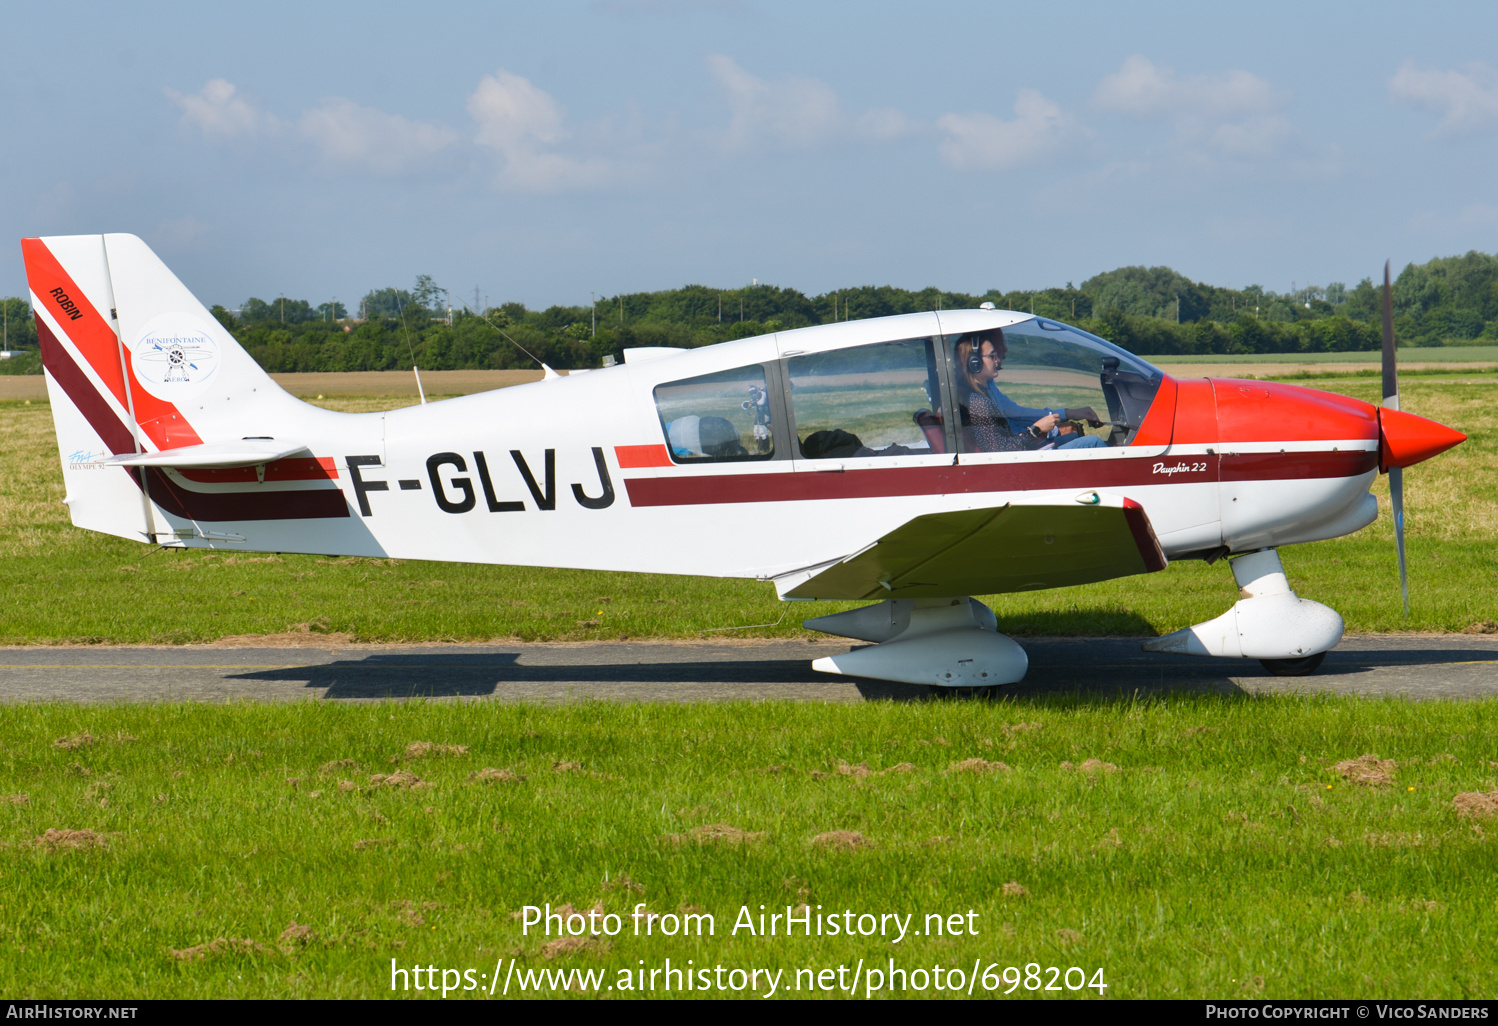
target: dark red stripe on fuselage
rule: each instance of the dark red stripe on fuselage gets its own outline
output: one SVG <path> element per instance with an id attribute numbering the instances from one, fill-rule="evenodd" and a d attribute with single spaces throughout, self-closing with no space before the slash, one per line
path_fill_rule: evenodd
<path id="1" fill-rule="evenodd" d="M 1222 481 L 1276 480 L 1326 478 L 1357 476 L 1378 469 L 1378 452 L 1374 450 L 1349 450 L 1351 451 L 1229 454 L 1221 458 L 1220 476 Z"/>
<path id="2" fill-rule="evenodd" d="M 331 457 L 316 458 L 284 458 L 264 465 L 264 481 L 274 482 L 312 480 L 328 481 L 338 478 L 336 463 Z M 261 480 L 254 466 L 233 468 L 177 470 L 180 475 L 190 481 L 216 484 L 257 483 Z"/>
<path id="3" fill-rule="evenodd" d="M 341 490 L 337 488 L 280 491 L 259 493 L 245 491 L 205 493 L 187 490 L 158 468 L 149 468 L 149 493 L 153 502 L 168 513 L 191 520 L 212 522 L 336 518 L 350 516 L 348 504 Z"/>
<path id="4" fill-rule="evenodd" d="M 332 518 L 349 516 L 348 504 L 339 488 L 288 491 L 196 492 L 182 487 L 157 468 L 147 470 L 150 499 L 166 512 L 190 520 L 212 522 Z M 114 455 L 137 451 L 133 436 L 39 316 L 36 321 L 44 366 Z M 122 468 L 140 488 L 140 468 Z"/>
<path id="5" fill-rule="evenodd" d="M 1212 482 L 1223 480 L 1270 480 L 1351 477 L 1377 468 L 1377 452 L 1353 450 L 1340 452 L 1304 452 L 1218 456 L 1214 454 L 1131 459 L 1106 457 L 1092 460 L 923 467 L 875 468 L 834 472 L 785 471 L 739 475 L 680 475 L 625 479 L 632 507 L 728 503 L 797 501 L 1078 488 L 1086 489 Z M 1182 464 L 1203 469 L 1164 472 Z"/>

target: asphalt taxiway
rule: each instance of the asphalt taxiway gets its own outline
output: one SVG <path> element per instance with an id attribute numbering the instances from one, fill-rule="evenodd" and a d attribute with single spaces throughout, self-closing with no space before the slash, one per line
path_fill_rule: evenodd
<path id="1" fill-rule="evenodd" d="M 27 647 L 0 649 L 0 702 L 46 701 L 80 703 L 207 701 L 371 700 L 416 698 L 548 702 L 595 700 L 644 701 L 806 700 L 847 702 L 926 698 L 925 688 L 821 674 L 809 667 L 813 659 L 852 647 L 841 642 L 746 641 L 729 642 L 615 642 L 543 644 L 287 647 L 149 646 Z M 1053 694 L 1105 697 L 1182 693 L 1322 693 L 1433 699 L 1465 699 L 1498 695 L 1498 635 L 1366 635 L 1345 638 L 1315 675 L 1296 678 L 1272 677 L 1257 662 L 1143 653 L 1138 639 L 1020 639 L 1031 659 L 1027 679 L 1002 691 L 1020 701 Z"/>

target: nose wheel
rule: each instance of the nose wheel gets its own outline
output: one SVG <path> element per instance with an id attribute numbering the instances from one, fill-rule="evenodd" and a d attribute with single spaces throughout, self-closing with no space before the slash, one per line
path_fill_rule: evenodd
<path id="1" fill-rule="evenodd" d="M 1261 664 L 1268 672 L 1276 676 L 1303 676 L 1312 674 L 1320 667 L 1327 653 L 1323 651 L 1306 657 L 1290 659 L 1260 659 Z"/>
<path id="2" fill-rule="evenodd" d="M 954 687 L 936 685 L 927 685 L 928 697 L 932 700 L 954 700 L 991 701 L 997 699 L 1001 690 L 1000 686 Z"/>
<path id="3" fill-rule="evenodd" d="M 1313 673 L 1343 636 L 1344 624 L 1338 613 L 1319 603 L 1298 597 L 1290 588 L 1276 549 L 1270 548 L 1234 556 L 1230 566 L 1241 597 L 1230 611 L 1215 619 L 1145 642 L 1143 650 L 1224 657 L 1258 659 L 1268 672 L 1277 676 L 1300 676 Z"/>

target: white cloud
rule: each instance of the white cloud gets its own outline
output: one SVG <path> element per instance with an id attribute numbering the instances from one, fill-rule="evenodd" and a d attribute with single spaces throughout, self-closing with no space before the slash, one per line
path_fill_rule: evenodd
<path id="1" fill-rule="evenodd" d="M 1071 130 L 1070 121 L 1058 106 L 1033 89 L 1020 90 L 1014 106 L 1015 119 L 1006 122 L 986 113 L 947 114 L 938 119 L 937 127 L 945 136 L 939 147 L 943 160 L 958 170 L 1006 170 L 1040 159 L 1055 149 Z"/>
<path id="2" fill-rule="evenodd" d="M 816 79 L 790 76 L 773 83 L 750 74 L 731 57 L 715 53 L 707 58 L 710 73 L 727 95 L 731 113 L 726 139 L 729 148 L 744 149 L 762 142 L 771 142 L 793 148 L 806 148 L 831 141 L 844 129 L 838 97 L 828 85 Z"/>
<path id="3" fill-rule="evenodd" d="M 476 144 L 497 151 L 503 163 L 497 181 L 503 187 L 532 192 L 551 192 L 605 185 L 613 177 L 610 163 L 600 158 L 580 157 L 560 152 L 557 147 L 572 136 L 565 124 L 565 113 L 553 97 L 523 77 L 501 69 L 493 75 L 485 75 L 467 101 L 467 110 L 477 125 Z"/>
<path id="4" fill-rule="evenodd" d="M 228 140 L 257 138 L 276 134 L 280 129 L 280 123 L 274 116 L 262 111 L 238 94 L 237 87 L 223 79 L 212 79 L 206 83 L 199 94 L 184 95 L 170 89 L 164 90 L 165 94 L 182 112 L 182 125 L 198 128 L 207 136 Z"/>
<path id="5" fill-rule="evenodd" d="M 1289 100 L 1289 94 L 1275 89 L 1268 81 L 1238 68 L 1211 74 L 1179 75 L 1172 67 L 1157 65 L 1139 54 L 1126 59 L 1118 71 L 1103 78 L 1093 93 L 1093 104 L 1098 109 L 1141 120 L 1165 121 L 1173 126 L 1177 155 L 1198 164 L 1224 160 L 1241 164 L 1285 157 L 1307 149 L 1301 135 L 1279 112 Z M 1333 154 L 1309 155 L 1302 151 L 1293 164 L 1284 167 L 1296 174 L 1323 174 L 1338 163 Z"/>
<path id="6" fill-rule="evenodd" d="M 165 94 L 181 113 L 182 123 L 215 143 L 253 143 L 283 166 L 315 167 L 329 174 L 395 177 L 422 174 L 457 174 L 464 166 L 490 166 L 495 186 L 505 190 L 546 193 L 619 188 L 660 182 L 662 173 L 751 149 L 804 149 L 829 144 L 884 143 L 932 130 L 893 108 L 871 108 L 855 114 L 845 110 L 831 86 L 810 77 L 788 77 L 771 82 L 752 75 L 730 57 L 708 57 L 711 76 L 728 97 L 728 127 L 710 133 L 718 147 L 705 147 L 669 125 L 650 127 L 629 103 L 623 112 L 593 121 L 573 122 L 557 99 L 528 79 L 502 68 L 481 77 L 465 101 L 472 131 L 383 111 L 342 97 L 330 97 L 284 120 L 264 110 L 224 79 L 211 79 L 197 95 Z"/>
<path id="7" fill-rule="evenodd" d="M 510 150 L 522 147 L 556 143 L 564 138 L 563 113 L 554 98 L 524 78 L 501 69 L 494 75 L 485 75 L 467 101 L 467 109 L 479 127 L 477 143 L 501 150 Z"/>
<path id="8" fill-rule="evenodd" d="M 1390 80 L 1389 87 L 1392 98 L 1437 111 L 1443 115 L 1434 132 L 1439 135 L 1478 130 L 1498 122 L 1498 72 L 1486 64 L 1474 63 L 1467 65 L 1465 71 L 1420 70 L 1408 61 Z"/>
<path id="9" fill-rule="evenodd" d="M 335 172 L 351 171 L 384 176 L 406 174 L 429 166 L 434 155 L 458 142 L 458 133 L 445 126 L 415 121 L 360 105 L 344 98 L 330 98 L 303 113 L 296 121 L 294 135 L 285 131 L 288 126 L 274 115 L 264 111 L 242 96 L 235 85 L 223 79 L 212 79 L 196 95 L 183 95 L 167 89 L 165 94 L 182 112 L 182 123 L 219 142 L 241 142 L 299 138 L 312 146 L 322 167 Z"/>
<path id="10" fill-rule="evenodd" d="M 1119 71 L 1104 78 L 1095 91 L 1094 102 L 1097 107 L 1139 118 L 1165 117 L 1170 118 L 1193 117 L 1217 120 L 1264 114 L 1280 106 L 1285 98 L 1276 93 L 1267 81 L 1242 70 L 1230 70 L 1214 75 L 1178 76 L 1173 68 L 1156 65 L 1141 55 L 1133 55 L 1125 60 Z"/>
<path id="11" fill-rule="evenodd" d="M 791 149 L 810 149 L 818 146 L 848 142 L 888 142 L 919 131 L 919 127 L 897 108 L 872 108 L 855 117 L 845 111 L 834 89 L 818 79 L 790 75 L 773 82 L 755 76 L 727 55 L 715 54 L 707 58 L 709 72 L 728 100 L 731 118 L 720 140 L 726 149 L 739 151 L 767 145 Z"/>
<path id="12" fill-rule="evenodd" d="M 275 140 L 329 173 L 398 176 L 456 170 L 477 148 L 497 152 L 501 162 L 496 181 L 501 187 L 539 193 L 592 188 L 639 176 L 650 148 L 640 143 L 638 127 L 620 130 L 607 124 L 586 126 L 584 145 L 577 144 L 557 101 L 525 78 L 503 70 L 483 77 L 466 103 L 476 129 L 470 141 L 457 130 L 441 123 L 414 120 L 338 97 L 325 99 L 288 123 L 248 102 L 231 82 L 221 79 L 210 80 L 199 94 L 185 96 L 169 90 L 167 96 L 182 112 L 182 122 L 217 142 Z M 609 158 L 595 155 L 609 150 Z"/>
<path id="13" fill-rule="evenodd" d="M 298 125 L 300 135 L 317 149 L 322 165 L 329 170 L 355 170 L 382 176 L 409 174 L 429 167 L 433 157 L 458 141 L 458 133 L 446 126 L 410 120 L 340 98 L 330 98 L 303 114 Z"/>

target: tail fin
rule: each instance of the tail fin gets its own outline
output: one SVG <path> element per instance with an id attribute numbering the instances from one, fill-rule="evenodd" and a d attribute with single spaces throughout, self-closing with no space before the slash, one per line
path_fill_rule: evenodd
<path id="1" fill-rule="evenodd" d="M 171 486 L 159 471 L 132 468 L 126 474 L 105 462 L 109 457 L 176 449 L 269 434 L 267 425 L 282 424 L 305 406 L 282 390 L 138 237 L 123 234 L 24 238 L 22 248 L 73 522 L 78 526 L 138 540 L 173 532 L 152 509 L 153 480 Z"/>

